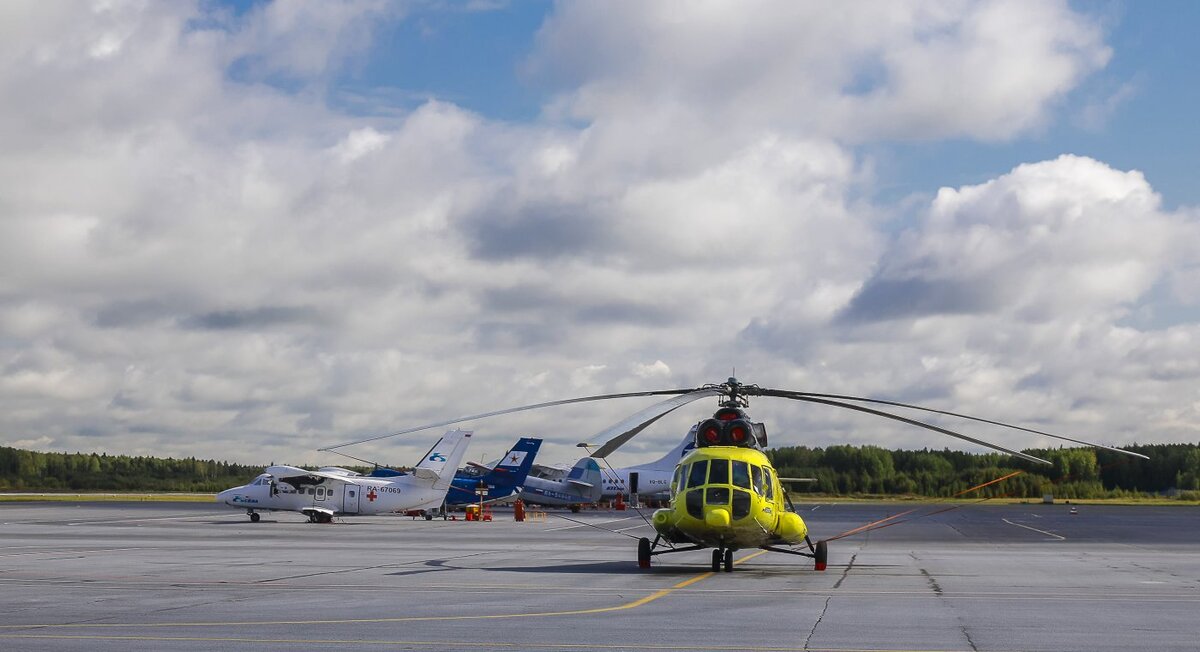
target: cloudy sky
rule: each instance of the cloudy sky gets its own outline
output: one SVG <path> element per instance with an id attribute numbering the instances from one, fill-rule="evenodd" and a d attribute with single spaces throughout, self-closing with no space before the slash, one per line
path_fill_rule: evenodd
<path id="1" fill-rule="evenodd" d="M 1110 443 L 1200 441 L 1200 87 L 1199 5 L 1191 2 L 578 2 L 12 1 L 0 8 L 0 443 L 43 450 L 209 457 L 252 463 L 339 461 L 314 449 L 454 416 L 580 395 L 702 385 L 731 375 L 765 386 L 910 401 Z M 956 440 L 828 408 L 759 400 L 752 407 L 778 444 L 874 443 L 890 447 L 957 447 Z M 471 459 L 496 457 L 519 435 L 543 436 L 550 461 L 574 460 L 577 443 L 651 401 L 628 400 L 477 421 Z M 715 406 L 704 400 L 661 421 L 611 459 L 617 464 L 654 457 Z M 410 464 L 437 431 L 359 447 L 356 455 Z M 962 431 L 1019 448 L 1047 444 L 1031 436 L 960 423 Z"/>

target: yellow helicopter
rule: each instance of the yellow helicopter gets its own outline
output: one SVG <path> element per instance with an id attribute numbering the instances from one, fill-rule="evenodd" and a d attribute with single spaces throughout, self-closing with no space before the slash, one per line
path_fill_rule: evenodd
<path id="1" fill-rule="evenodd" d="M 894 401 L 856 396 L 774 389 L 744 384 L 731 376 L 726 382 L 698 387 L 588 396 L 515 407 L 422 425 L 385 435 L 335 445 L 319 450 L 340 453 L 337 449 L 432 428 L 523 411 L 570 404 L 632 397 L 665 396 L 672 397 L 641 410 L 596 435 L 596 439 L 607 439 L 590 457 L 603 459 L 657 420 L 689 403 L 707 397 L 719 397 L 719 410 L 696 427 L 696 448 L 682 458 L 672 478 L 670 507 L 657 510 L 651 518 L 656 537 L 639 539 L 638 560 L 640 568 L 649 568 L 652 556 L 712 548 L 712 570 L 732 571 L 732 552 L 745 548 L 756 548 L 813 558 L 815 571 L 827 568 L 827 541 L 811 542 L 805 521 L 796 513 L 777 473 L 763 452 L 767 444 L 765 425 L 751 421 L 746 412 L 750 396 L 775 397 L 842 408 L 909 424 L 1003 452 L 1032 462 L 1050 465 L 1050 461 L 908 417 L 860 405 L 864 403 L 911 409 L 995 425 L 1147 459 L 1139 453 L 974 416 Z M 793 548 L 803 544 L 808 550 Z"/>
<path id="2" fill-rule="evenodd" d="M 765 434 L 765 430 L 750 421 L 739 407 L 724 406 L 696 429 L 696 448 L 682 458 L 672 479 L 670 507 L 654 511 L 651 521 L 657 534 L 653 542 L 644 536 L 639 542 L 638 559 L 640 568 L 649 568 L 651 557 L 660 554 L 712 548 L 712 571 L 732 571 L 734 551 L 745 548 L 757 548 L 814 557 L 816 570 L 825 571 L 827 560 L 827 543 L 821 540 L 814 545 L 808 535 L 807 525 L 791 506 L 781 482 L 769 460 L 759 447 L 762 437 L 756 436 L 756 431 Z M 806 543 L 809 553 L 778 547 L 779 544 L 796 545 Z M 660 542 L 666 542 L 668 547 L 656 551 Z M 676 547 L 672 544 L 692 544 L 686 547 Z"/>

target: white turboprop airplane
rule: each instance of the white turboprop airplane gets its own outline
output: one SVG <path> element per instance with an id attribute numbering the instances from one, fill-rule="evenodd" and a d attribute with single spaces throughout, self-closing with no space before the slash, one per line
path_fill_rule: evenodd
<path id="1" fill-rule="evenodd" d="M 601 464 L 602 488 L 602 499 L 614 499 L 618 494 L 622 494 L 627 498 L 636 493 L 641 498 L 666 498 L 669 494 L 670 484 L 678 462 L 684 454 L 695 447 L 695 438 L 697 427 L 693 426 L 681 442 L 672 450 L 658 460 L 644 464 L 614 469 Z"/>
<path id="2" fill-rule="evenodd" d="M 455 429 L 447 432 L 425 455 L 411 473 L 387 477 L 369 477 L 338 467 L 324 467 L 314 472 L 291 466 L 270 466 L 251 483 L 220 492 L 215 499 L 219 503 L 246 510 L 251 522 L 259 522 L 259 511 L 294 511 L 306 514 L 311 522 L 330 522 L 335 515 L 363 515 L 435 509 L 441 506 L 470 441 L 471 432 Z"/>

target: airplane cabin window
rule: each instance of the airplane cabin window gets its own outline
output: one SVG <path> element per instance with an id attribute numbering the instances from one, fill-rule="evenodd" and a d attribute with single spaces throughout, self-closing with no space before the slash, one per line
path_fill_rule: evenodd
<path id="1" fill-rule="evenodd" d="M 747 462 L 734 460 L 732 463 L 732 484 L 739 487 L 747 489 L 751 488 L 749 466 Z"/>
<path id="2" fill-rule="evenodd" d="M 719 460 L 710 460 L 709 484 L 729 484 L 729 460 L 721 459 Z"/>
<path id="3" fill-rule="evenodd" d="M 751 498 L 750 494 L 746 491 L 734 490 L 732 500 L 732 519 L 736 520 L 745 518 L 750 514 Z"/>
<path id="4" fill-rule="evenodd" d="M 757 494 L 762 495 L 763 493 L 763 479 L 762 468 L 756 465 L 752 465 L 751 470 L 753 489 Z"/>
<path id="5" fill-rule="evenodd" d="M 350 491 L 349 492 L 349 496 L 350 498 L 354 498 L 356 494 L 356 492 L 352 490 Z"/>
<path id="6" fill-rule="evenodd" d="M 705 482 L 708 469 L 708 460 L 702 460 L 693 463 L 690 468 L 687 484 L 688 488 L 692 488 L 703 485 Z"/>
<path id="7" fill-rule="evenodd" d="M 729 504 L 730 494 L 730 490 L 726 487 L 710 487 L 706 488 L 706 503 L 709 505 L 725 505 Z"/>

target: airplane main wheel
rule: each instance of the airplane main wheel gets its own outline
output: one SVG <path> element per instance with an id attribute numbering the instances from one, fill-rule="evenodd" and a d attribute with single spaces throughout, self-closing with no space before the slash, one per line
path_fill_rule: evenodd
<path id="1" fill-rule="evenodd" d="M 724 552 L 724 572 L 731 572 L 733 568 L 733 549 L 726 549 Z"/>
<path id="2" fill-rule="evenodd" d="M 252 523 L 256 523 L 260 521 L 260 515 L 257 513 L 250 513 L 249 518 Z"/>
<path id="3" fill-rule="evenodd" d="M 644 537 L 639 540 L 638 553 L 638 562 L 640 568 L 650 568 L 651 552 L 651 541 L 647 538 Z"/>
<path id="4" fill-rule="evenodd" d="M 579 513 L 581 510 L 581 506 L 577 504 L 573 504 L 569 506 L 569 508 L 572 513 Z"/>
<path id="5" fill-rule="evenodd" d="M 828 550 L 827 549 L 827 542 L 823 540 L 817 542 L 815 549 L 815 563 L 814 570 L 819 571 L 826 571 Z"/>
<path id="6" fill-rule="evenodd" d="M 721 549 L 718 548 L 713 550 L 711 566 L 713 572 L 720 572 L 723 558 L 723 553 Z"/>
<path id="7" fill-rule="evenodd" d="M 424 515 L 424 520 L 429 521 L 433 520 L 433 514 L 426 512 Z"/>

